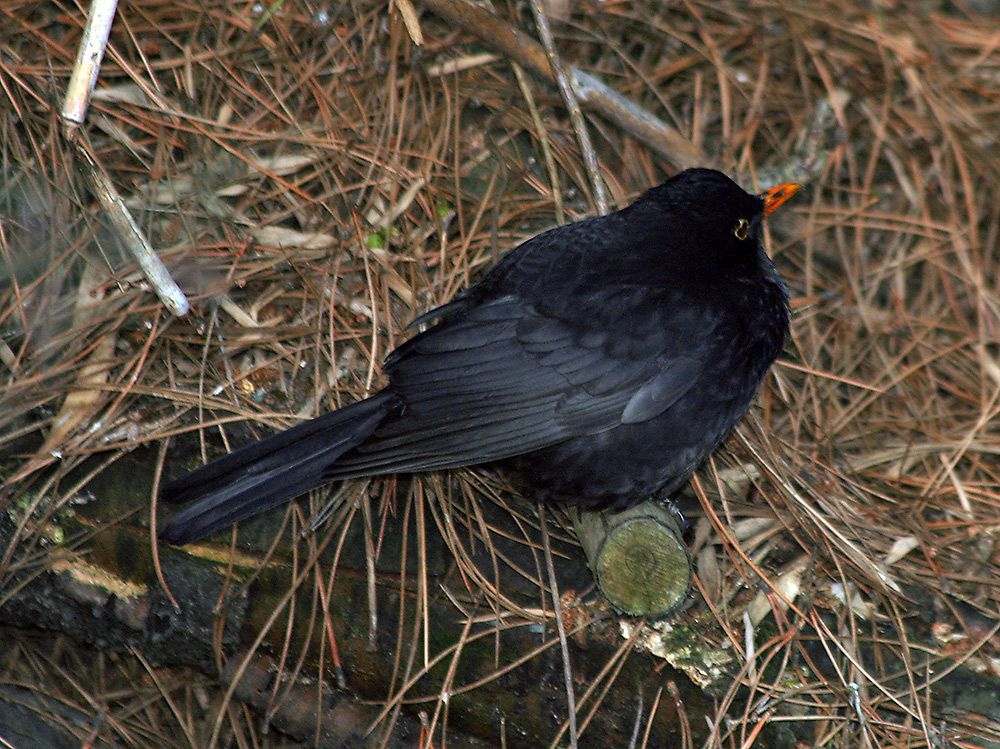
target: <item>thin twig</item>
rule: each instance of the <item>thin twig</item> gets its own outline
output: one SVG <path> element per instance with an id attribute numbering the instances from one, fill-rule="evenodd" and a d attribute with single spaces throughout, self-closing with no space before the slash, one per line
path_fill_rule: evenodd
<path id="1" fill-rule="evenodd" d="M 567 107 L 590 181 L 596 206 L 601 215 L 609 212 L 609 206 L 606 191 L 594 148 L 575 93 L 557 53 L 546 13 L 541 0 L 532 0 L 531 3 L 537 28 L 562 98 Z"/>
<path id="2" fill-rule="evenodd" d="M 576 749 L 578 738 L 576 706 L 573 675 L 562 609 L 562 603 L 554 568 L 546 520 L 546 510 L 543 504 L 539 504 L 539 525 L 542 537 L 546 567 L 563 663 L 564 679 L 567 697 L 568 725 L 570 747 Z"/>

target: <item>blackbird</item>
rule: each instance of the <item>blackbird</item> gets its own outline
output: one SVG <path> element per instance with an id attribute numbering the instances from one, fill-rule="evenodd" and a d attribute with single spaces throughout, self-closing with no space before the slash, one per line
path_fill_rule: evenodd
<path id="1" fill-rule="evenodd" d="M 719 171 L 701 168 L 687 170 L 648 191 L 623 210 L 550 229 L 510 251 L 481 281 L 413 322 L 431 325 L 391 352 L 384 363 L 389 385 L 373 396 L 248 445 L 164 486 L 164 500 L 191 503 L 173 517 L 161 537 L 174 545 L 190 542 L 332 481 L 388 473 L 425 471 L 491 463 L 513 472 L 540 501 L 573 502 L 586 509 L 624 509 L 654 496 L 670 497 L 728 434 L 749 406 L 763 377 L 783 346 L 790 325 L 786 285 L 762 247 L 762 220 L 798 188 L 787 184 L 753 196 Z"/>

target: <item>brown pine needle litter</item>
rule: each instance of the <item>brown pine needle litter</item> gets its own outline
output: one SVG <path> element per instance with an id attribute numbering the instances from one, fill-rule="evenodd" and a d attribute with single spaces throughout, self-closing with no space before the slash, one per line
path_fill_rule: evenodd
<path id="1" fill-rule="evenodd" d="M 60 131 L 58 103 L 73 65 L 85 17 L 77 4 L 0 0 L 0 620 L 0 704 L 17 706 L 87 746 L 275 746 L 349 735 L 360 746 L 595 746 L 620 730 L 623 746 L 1000 747 L 1000 27 L 989 3 L 642 0 L 545 4 L 558 64 L 572 79 L 599 170 L 588 169 L 529 7 L 517 2 L 467 7 L 461 0 L 243 3 L 140 0 L 120 6 L 84 131 L 94 156 L 194 307 L 182 320 L 165 312 L 107 226 Z M 551 518 L 542 533 L 534 506 L 481 472 L 349 485 L 313 533 L 305 503 L 289 509 L 292 544 L 246 561 L 219 546 L 215 564 L 227 582 L 207 607 L 264 579 L 276 559 L 291 571 L 269 614 L 246 625 L 237 656 L 220 628 L 214 656 L 224 683 L 63 622 L 17 619 L 24 593 L 46 578 L 109 588 L 94 554 L 120 526 L 147 556 L 152 482 L 176 460 L 188 468 L 228 446 L 362 397 L 381 383 L 381 358 L 407 335 L 406 323 L 480 277 L 504 251 L 557 221 L 592 215 L 599 188 L 618 206 L 696 158 L 752 183 L 794 172 L 807 186 L 771 225 L 770 248 L 794 295 L 793 336 L 739 432 L 699 473 L 686 509 L 697 584 L 688 607 L 665 624 L 617 619 L 577 575 L 570 584 L 557 568 L 576 562 L 573 537 Z M 490 690 L 522 691 L 518 673 L 543 660 L 528 686 L 552 702 L 541 728 L 529 723 L 531 696 L 503 705 Z M 135 478 L 115 504 L 105 495 L 114 472 Z M 335 603 L 345 579 L 360 581 L 351 612 Z M 143 594 L 121 587 L 110 600 L 125 605 Z M 811 131 L 824 110 L 836 135 Z M 291 702 L 311 716 L 296 723 L 282 707 Z M 472 707 L 478 693 L 493 695 L 494 710 Z M 329 709 L 338 687 L 350 697 Z M 307 654 L 297 637 L 321 643 Z M 368 690 L 365 673 L 385 676 Z"/>

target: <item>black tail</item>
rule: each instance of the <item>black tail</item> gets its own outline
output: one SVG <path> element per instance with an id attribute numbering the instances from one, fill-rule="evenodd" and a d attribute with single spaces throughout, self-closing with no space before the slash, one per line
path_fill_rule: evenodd
<path id="1" fill-rule="evenodd" d="M 387 393 L 379 393 L 372 397 L 314 419 L 233 452 L 165 485 L 160 492 L 161 500 L 192 503 L 175 515 L 161 533 L 161 538 L 169 543 L 179 545 L 199 539 L 217 530 L 281 504 L 328 481 L 330 467 L 345 453 L 365 441 L 397 406 L 397 397 Z"/>

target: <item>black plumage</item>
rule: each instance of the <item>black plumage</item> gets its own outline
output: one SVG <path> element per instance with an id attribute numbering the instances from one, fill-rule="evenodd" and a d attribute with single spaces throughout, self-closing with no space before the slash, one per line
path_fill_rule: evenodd
<path id="1" fill-rule="evenodd" d="M 762 218 L 795 191 L 789 184 L 752 196 L 719 171 L 692 168 L 651 189 L 622 211 L 550 229 L 510 251 L 482 281 L 417 320 L 431 326 L 394 350 L 384 363 L 389 385 L 372 397 L 304 423 L 227 455 L 163 487 L 163 499 L 192 503 L 175 515 L 161 535 L 171 543 L 186 543 L 331 481 L 386 473 L 423 471 L 491 463 L 514 472 L 541 500 L 576 502 L 587 508 L 625 508 L 655 495 L 671 495 L 724 439 L 748 407 L 787 335 L 789 320 L 787 289 L 760 242 Z"/>

